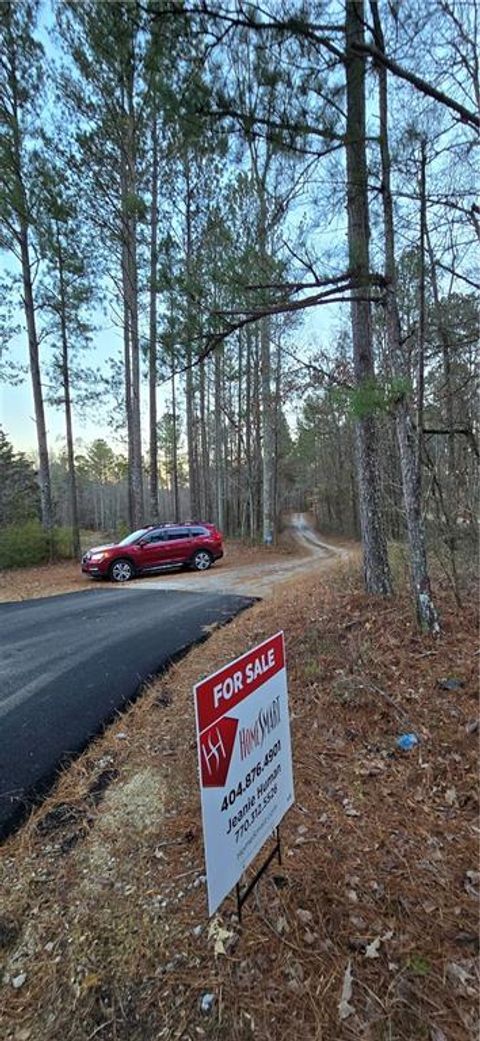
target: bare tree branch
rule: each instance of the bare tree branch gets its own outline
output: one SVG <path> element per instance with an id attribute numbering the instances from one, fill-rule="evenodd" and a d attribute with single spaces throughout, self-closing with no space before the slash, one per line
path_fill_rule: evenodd
<path id="1" fill-rule="evenodd" d="M 415 74 L 404 68 L 372 44 L 359 44 L 355 43 L 352 48 L 358 52 L 372 57 L 377 63 L 382 64 L 396 76 L 412 84 L 418 90 L 425 95 L 431 97 L 458 114 L 462 121 L 476 128 L 480 128 L 480 118 L 475 113 Z"/>
<path id="2" fill-rule="evenodd" d="M 437 259 L 436 262 L 437 267 L 438 267 L 464 282 L 477 291 L 480 287 L 480 283 L 473 281 L 466 276 L 463 275 L 449 266 L 444 264 Z"/>

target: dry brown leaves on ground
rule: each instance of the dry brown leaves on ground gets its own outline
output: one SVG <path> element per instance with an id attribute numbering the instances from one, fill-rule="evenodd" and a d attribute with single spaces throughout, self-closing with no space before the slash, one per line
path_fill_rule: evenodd
<path id="1" fill-rule="evenodd" d="M 475 620 L 469 607 L 458 614 L 443 595 L 443 637 L 436 642 L 417 633 L 407 595 L 383 602 L 360 593 L 357 577 L 340 568 L 331 575 L 298 580 L 219 631 L 151 686 L 142 699 L 65 773 L 53 794 L 4 849 L 0 943 L 3 949 L 2 1012 L 5 1038 L 17 1041 L 193 1041 L 197 1038 L 238 1041 L 300 1038 L 311 1041 L 472 1041 L 477 1038 L 478 841 Z M 242 929 L 237 926 L 234 897 L 226 900 L 218 917 L 207 922 L 192 699 L 193 683 L 281 627 L 286 633 L 297 803 L 282 824 L 283 864 L 271 866 L 245 907 Z M 413 729 L 422 740 L 408 754 L 395 750 L 396 735 Z M 441 689 L 446 677 L 461 681 L 455 690 Z"/>

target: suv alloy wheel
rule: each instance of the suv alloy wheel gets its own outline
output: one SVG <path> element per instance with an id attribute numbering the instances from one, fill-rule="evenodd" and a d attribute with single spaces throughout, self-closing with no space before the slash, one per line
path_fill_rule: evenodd
<path id="1" fill-rule="evenodd" d="M 110 567 L 110 578 L 115 582 L 119 583 L 131 580 L 134 574 L 134 569 L 130 561 L 123 559 L 116 559 Z"/>
<path id="2" fill-rule="evenodd" d="M 211 555 L 208 551 L 204 550 L 198 550 L 193 557 L 192 564 L 195 570 L 201 571 L 209 569 L 212 563 L 212 559 Z"/>

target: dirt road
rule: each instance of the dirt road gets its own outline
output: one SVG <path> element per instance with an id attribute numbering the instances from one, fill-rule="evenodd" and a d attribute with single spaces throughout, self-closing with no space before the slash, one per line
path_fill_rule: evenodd
<path id="1" fill-rule="evenodd" d="M 220 563 L 207 572 L 199 573 L 166 574 L 162 577 L 138 579 L 132 584 L 137 589 L 150 589 L 181 590 L 236 594 L 249 596 L 268 597 L 274 586 L 295 576 L 296 574 L 328 566 L 336 559 L 345 559 L 350 555 L 348 549 L 321 542 L 304 513 L 296 513 L 291 515 L 289 526 L 290 533 L 299 550 L 299 556 L 286 557 L 285 560 L 244 565 L 233 567 L 230 558 L 228 572 Z"/>

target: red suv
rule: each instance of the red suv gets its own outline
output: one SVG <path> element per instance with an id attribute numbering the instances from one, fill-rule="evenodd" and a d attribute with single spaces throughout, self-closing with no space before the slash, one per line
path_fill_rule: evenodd
<path id="1" fill-rule="evenodd" d="M 188 565 L 199 571 L 207 570 L 215 561 L 223 556 L 222 536 L 213 525 L 204 523 L 179 525 L 169 524 L 144 528 L 134 532 L 118 543 L 95 547 L 87 551 L 82 558 L 82 571 L 94 577 L 109 578 L 116 582 L 126 582 L 138 574 L 162 571 L 169 568 Z"/>

